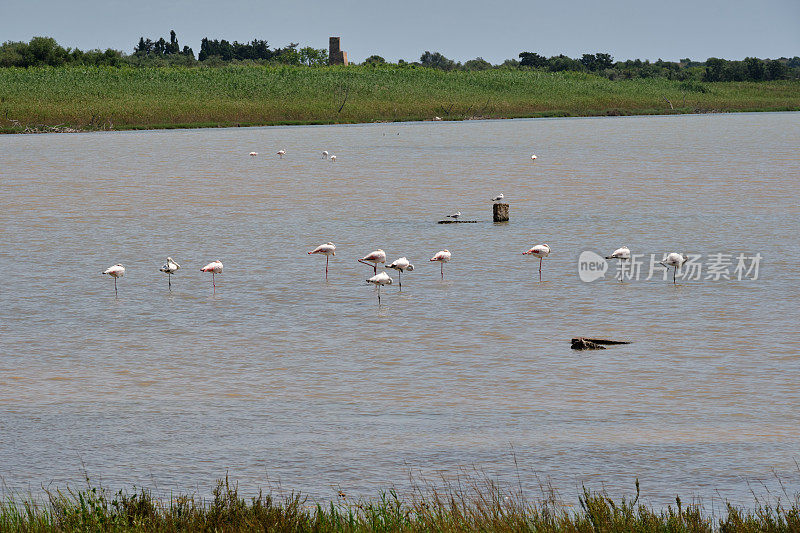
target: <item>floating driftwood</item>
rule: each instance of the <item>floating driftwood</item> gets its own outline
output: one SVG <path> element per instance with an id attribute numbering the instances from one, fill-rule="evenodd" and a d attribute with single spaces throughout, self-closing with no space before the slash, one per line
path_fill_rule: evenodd
<path id="1" fill-rule="evenodd" d="M 476 223 L 479 221 L 473 220 L 442 220 L 438 221 L 438 224 L 445 224 L 464 223 Z"/>
<path id="2" fill-rule="evenodd" d="M 571 348 L 575 350 L 605 349 L 605 345 L 609 345 L 630 344 L 630 341 L 616 341 L 604 339 L 595 339 L 580 337 L 571 339 Z"/>

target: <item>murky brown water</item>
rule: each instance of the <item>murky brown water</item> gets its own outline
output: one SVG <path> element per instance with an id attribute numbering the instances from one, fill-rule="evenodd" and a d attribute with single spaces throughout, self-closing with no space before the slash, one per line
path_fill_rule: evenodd
<path id="1" fill-rule="evenodd" d="M 275 483 L 322 498 L 334 498 L 337 489 L 370 497 L 392 486 L 407 488 L 409 471 L 432 475 L 476 467 L 501 480 L 533 490 L 547 477 L 570 499 L 581 484 L 631 494 L 636 476 L 650 502 L 670 501 L 675 494 L 749 502 L 752 486 L 775 485 L 774 473 L 797 488 L 800 451 L 800 336 L 798 332 L 800 217 L 800 113 L 576 119 L 138 132 L 0 137 L 0 353 L 0 475 L 6 491 L 39 491 L 42 484 L 79 484 L 84 472 L 108 486 L 207 491 L 226 471 L 245 491 Z M 758 280 L 614 281 L 581 282 L 577 256 L 586 249 L 606 254 L 624 244 L 637 253 L 762 253 Z M 363 284 L 372 271 L 355 260 L 379 246 L 393 259 L 406 254 L 418 268 L 404 276 L 403 291 L 386 287 L 379 310 L 374 289 Z M 568 339 L 577 335 L 633 340 L 633 344 L 594 352 L 573 352 Z M 493 226 L 489 198 L 502 191 L 510 202 L 511 223 Z M 543 269 L 544 283 L 536 283 L 538 261 L 520 253 L 540 241 L 553 247 Z M 325 283 L 323 258 L 305 252 L 330 239 L 338 245 Z M 215 294 L 200 267 L 215 258 L 226 264 Z M 159 268 L 168 254 L 182 264 L 170 294 Z M 99 271 L 119 261 L 128 269 L 115 300 L 112 282 Z M 443 283 L 429 257 L 445 246 L 454 254 Z M 478 224 L 436 225 L 440 216 L 459 209 Z M 320 159 L 323 148 L 339 156 L 336 164 Z M 285 147 L 283 161 L 272 154 Z"/>

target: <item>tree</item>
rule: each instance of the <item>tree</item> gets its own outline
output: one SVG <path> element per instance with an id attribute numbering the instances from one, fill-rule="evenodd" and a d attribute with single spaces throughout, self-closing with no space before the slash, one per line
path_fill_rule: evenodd
<path id="1" fill-rule="evenodd" d="M 492 64 L 480 57 L 473 59 L 465 62 L 463 66 L 465 70 L 472 71 L 480 71 L 487 70 L 492 68 Z"/>
<path id="2" fill-rule="evenodd" d="M 386 62 L 384 58 L 378 55 L 371 55 L 371 56 L 367 58 L 364 62 L 365 65 L 381 65 L 386 64 Z"/>
<path id="3" fill-rule="evenodd" d="M 520 59 L 519 66 L 524 66 L 538 68 L 542 68 L 547 67 L 548 63 L 547 58 L 536 53 L 526 52 L 521 52 L 518 56 Z"/>
<path id="4" fill-rule="evenodd" d="M 764 63 L 759 58 L 751 57 L 747 57 L 744 61 L 748 79 L 752 81 L 760 81 L 764 80 L 766 71 Z"/>
<path id="5" fill-rule="evenodd" d="M 786 77 L 788 73 L 788 69 L 786 65 L 781 61 L 777 60 L 771 60 L 767 62 L 766 69 L 766 73 L 767 79 L 771 80 L 775 80 L 782 79 Z"/>
<path id="6" fill-rule="evenodd" d="M 439 52 L 432 53 L 429 51 L 425 51 L 420 58 L 420 62 L 422 66 L 448 71 L 452 70 L 456 66 L 454 61 L 447 58 Z"/>
<path id="7" fill-rule="evenodd" d="M 725 66 L 727 62 L 723 59 L 715 58 L 711 57 L 706 60 L 706 67 L 703 76 L 703 80 L 711 82 L 723 81 Z"/>

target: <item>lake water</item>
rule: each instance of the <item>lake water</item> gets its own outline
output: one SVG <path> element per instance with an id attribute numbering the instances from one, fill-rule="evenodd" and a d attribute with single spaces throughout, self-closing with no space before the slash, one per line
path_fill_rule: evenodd
<path id="1" fill-rule="evenodd" d="M 409 477 L 435 479 L 475 470 L 536 495 L 543 479 L 574 502 L 582 485 L 631 496 L 638 476 L 644 500 L 660 506 L 680 497 L 752 504 L 751 492 L 779 491 L 779 479 L 793 492 L 800 487 L 800 335 L 798 329 L 800 222 L 800 113 L 519 120 L 131 132 L 0 137 L 0 481 L 4 492 L 38 493 L 43 486 L 81 486 L 84 474 L 110 488 L 208 492 L 225 473 L 243 489 L 298 490 L 325 501 L 341 490 L 351 496 L 376 497 L 381 489 L 409 490 Z M 652 279 L 614 281 L 613 263 L 605 278 L 585 284 L 577 275 L 580 252 L 609 253 L 622 244 L 641 254 L 761 254 L 758 276 L 745 279 Z M 373 271 L 355 260 L 377 248 L 417 264 L 398 287 L 384 287 L 379 308 L 374 287 L 364 284 Z M 573 352 L 568 341 L 580 335 L 633 341 L 601 351 Z M 510 205 L 510 223 L 492 224 L 490 198 L 502 191 Z M 520 253 L 542 241 L 553 248 L 538 283 L 538 261 Z M 323 257 L 305 253 L 329 239 L 338 245 L 325 283 Z M 168 254 L 182 265 L 170 290 L 159 268 Z M 200 267 L 216 258 L 225 263 L 215 291 Z M 116 262 L 128 269 L 115 299 L 113 280 L 99 273 Z M 444 247 L 453 253 L 443 281 L 431 255 Z M 457 209 L 476 224 L 438 225 L 437 220 Z M 339 156 L 335 164 L 320 157 L 323 148 Z"/>

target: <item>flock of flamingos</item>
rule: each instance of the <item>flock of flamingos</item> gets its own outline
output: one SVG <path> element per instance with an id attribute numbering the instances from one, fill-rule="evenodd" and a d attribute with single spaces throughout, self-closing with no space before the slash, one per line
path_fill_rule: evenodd
<path id="1" fill-rule="evenodd" d="M 377 273 L 378 263 L 398 272 L 398 285 L 402 291 L 402 273 L 406 271 L 414 271 L 414 265 L 405 257 L 401 257 L 387 265 L 385 252 L 380 248 L 357 260 L 362 263 L 373 267 L 374 275 L 365 281 L 377 287 L 379 305 L 381 300 L 380 287 L 387 285 L 392 285 L 394 281 L 385 271 Z M 536 244 L 522 254 L 529 255 L 539 258 L 539 281 L 541 281 L 542 265 L 542 260 L 550 255 L 551 249 L 548 244 Z M 335 256 L 336 246 L 331 241 L 313 248 L 308 254 L 317 254 L 326 256 L 325 278 L 327 281 L 329 261 L 330 256 Z M 666 258 L 661 264 L 673 268 L 673 283 L 675 283 L 675 272 L 687 261 L 687 255 L 676 253 L 669 253 Z M 440 263 L 441 280 L 444 280 L 444 263 L 450 262 L 452 256 L 450 250 L 444 249 L 435 253 L 428 261 Z M 101 273 L 114 279 L 115 294 L 118 295 L 117 280 L 125 275 L 125 267 L 121 264 L 115 264 Z M 223 263 L 219 260 L 215 260 L 202 267 L 201 272 L 212 273 L 212 286 L 215 291 L 215 275 L 223 273 Z M 166 261 L 159 270 L 168 275 L 168 284 L 171 291 L 171 276 L 182 267 L 169 256 Z M 620 261 L 630 260 L 631 254 L 628 246 L 622 246 L 605 259 L 616 259 Z M 328 151 L 323 151 L 321 156 L 335 162 L 336 156 L 330 155 Z M 502 193 L 492 198 L 493 203 L 505 199 Z M 462 215 L 460 211 L 446 216 L 457 219 Z M 281 159 L 287 152 L 283 149 L 276 153 Z M 249 156 L 257 156 L 258 152 L 250 152 Z M 536 160 L 537 156 L 533 154 L 530 160 Z"/>

